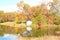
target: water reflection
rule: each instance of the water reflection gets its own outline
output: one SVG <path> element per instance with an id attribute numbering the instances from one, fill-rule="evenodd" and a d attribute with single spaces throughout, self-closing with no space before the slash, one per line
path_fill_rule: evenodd
<path id="1" fill-rule="evenodd" d="M 21 35 L 17 35 L 9 34 L 3 34 L 5 35 L 1 37 L 0 35 L 0 40 L 15 40 Z"/>

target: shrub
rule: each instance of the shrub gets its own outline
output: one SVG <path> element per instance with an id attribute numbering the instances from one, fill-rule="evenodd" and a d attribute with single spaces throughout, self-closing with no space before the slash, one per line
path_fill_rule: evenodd
<path id="1" fill-rule="evenodd" d="M 42 31 L 35 29 L 37 30 L 32 30 L 32 36 L 37 37 L 47 35 L 49 30 L 47 29 L 43 29 Z"/>

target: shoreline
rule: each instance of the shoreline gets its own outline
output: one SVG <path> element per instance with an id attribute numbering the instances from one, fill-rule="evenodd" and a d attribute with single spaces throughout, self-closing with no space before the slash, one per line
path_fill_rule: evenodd
<path id="1" fill-rule="evenodd" d="M 40 37 L 21 37 L 16 40 L 60 40 L 60 36 L 44 36 Z"/>

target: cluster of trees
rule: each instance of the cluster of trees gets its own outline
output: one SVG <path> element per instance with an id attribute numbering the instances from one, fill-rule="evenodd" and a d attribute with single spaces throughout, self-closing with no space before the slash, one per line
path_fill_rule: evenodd
<path id="1" fill-rule="evenodd" d="M 28 18 L 26 19 L 29 19 L 33 21 L 33 23 L 36 23 L 40 25 L 41 24 L 60 24 L 60 20 L 59 22 L 60 18 L 58 17 L 60 17 L 60 16 L 59 16 L 55 14 L 59 14 L 57 12 L 53 12 L 53 10 L 49 9 L 51 10 L 47 9 L 47 5 L 45 4 L 43 4 L 31 7 L 27 4 L 25 4 L 24 9 L 28 14 Z"/>
<path id="2" fill-rule="evenodd" d="M 7 13 L 4 13 L 4 11 L 0 11 L 0 22 L 6 22 L 6 21 L 15 21 L 15 22 L 27 21 L 27 20 L 32 20 L 33 21 L 33 23 L 38 23 L 38 24 L 41 24 L 41 23 L 44 24 L 45 23 L 45 24 L 60 24 L 60 18 L 59 18 L 60 16 L 56 15 L 57 14 L 57 12 L 52 12 L 52 10 L 49 10 L 47 9 L 46 4 L 37 5 L 37 6 L 30 7 L 28 4 L 26 4 L 24 5 L 24 11 L 22 13 L 17 13 L 17 12 L 7 12 Z M 25 11 L 25 12 L 24 12 Z"/>
<path id="3" fill-rule="evenodd" d="M 15 20 L 15 14 L 17 13 L 13 12 L 10 12 L 4 13 L 4 11 L 0 11 L 0 23 L 4 22 L 13 21 Z"/>

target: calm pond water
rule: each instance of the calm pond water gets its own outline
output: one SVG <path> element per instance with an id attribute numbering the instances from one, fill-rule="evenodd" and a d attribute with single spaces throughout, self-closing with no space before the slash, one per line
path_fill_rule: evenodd
<path id="1" fill-rule="evenodd" d="M 4 34 L 4 36 L 0 36 L 0 40 L 16 40 L 19 36 L 20 38 L 20 35 L 16 35 L 10 34 Z"/>

